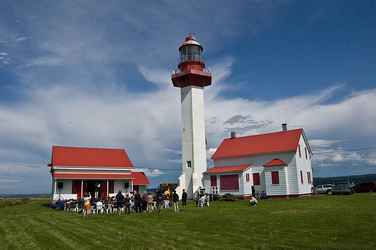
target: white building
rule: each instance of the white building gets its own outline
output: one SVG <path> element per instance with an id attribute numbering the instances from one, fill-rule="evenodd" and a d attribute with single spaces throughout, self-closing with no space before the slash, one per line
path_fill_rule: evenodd
<path id="1" fill-rule="evenodd" d="M 286 124 L 283 124 L 283 131 L 256 135 L 237 137 L 233 132 L 230 138 L 224 139 L 212 157 L 214 163 L 214 167 L 208 169 L 204 178 L 204 184 L 207 192 L 214 193 L 221 195 L 228 193 L 246 197 L 252 195 L 252 187 L 253 185 L 255 194 L 265 192 L 267 196 L 276 197 L 296 196 L 309 194 L 312 192 L 313 180 L 311 163 L 312 153 L 308 140 L 304 133 L 304 129 L 287 130 Z"/>
<path id="2" fill-rule="evenodd" d="M 115 195 L 119 191 L 126 193 L 134 191 L 144 192 L 149 183 L 148 179 L 143 172 L 136 171 L 127 153 L 124 149 L 105 148 L 91 148 L 77 147 L 53 146 L 52 149 L 51 163 L 48 165 L 51 173 L 52 181 L 52 186 L 51 191 L 53 200 L 79 199 L 89 192 L 92 197 L 102 199 L 106 199 Z"/>

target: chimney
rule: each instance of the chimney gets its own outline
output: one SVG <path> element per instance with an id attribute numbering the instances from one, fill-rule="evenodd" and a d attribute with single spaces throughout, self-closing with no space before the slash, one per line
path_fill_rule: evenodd
<path id="1" fill-rule="evenodd" d="M 287 131 L 287 123 L 282 123 L 282 131 Z"/>
<path id="2" fill-rule="evenodd" d="M 235 131 L 231 131 L 230 133 L 230 137 L 231 139 L 236 138 L 236 132 Z"/>

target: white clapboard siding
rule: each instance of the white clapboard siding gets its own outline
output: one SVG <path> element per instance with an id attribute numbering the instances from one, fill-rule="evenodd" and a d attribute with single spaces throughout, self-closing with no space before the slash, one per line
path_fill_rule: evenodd
<path id="1" fill-rule="evenodd" d="M 287 177 L 287 167 L 272 167 L 265 170 L 266 191 L 267 195 L 270 196 L 282 196 L 287 195 L 288 188 Z M 279 173 L 279 184 L 272 184 L 272 181 L 271 172 L 278 171 Z"/>
<path id="2" fill-rule="evenodd" d="M 297 149 L 296 158 L 295 156 L 296 161 L 297 179 L 299 194 L 304 194 L 311 193 L 312 186 L 312 182 L 310 185 L 308 182 L 307 176 L 307 172 L 311 172 L 311 179 L 313 179 L 312 173 L 311 160 L 309 156 L 308 148 L 305 141 L 303 136 L 300 137 L 299 143 L 301 150 L 301 158 L 299 155 L 299 149 Z M 303 175 L 303 185 L 301 182 L 300 171 L 302 171 Z M 307 158 L 306 160 L 305 153 L 305 148 L 307 148 Z"/>

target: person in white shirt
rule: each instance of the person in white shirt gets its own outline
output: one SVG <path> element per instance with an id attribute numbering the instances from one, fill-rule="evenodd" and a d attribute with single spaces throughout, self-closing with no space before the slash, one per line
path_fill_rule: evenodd
<path id="1" fill-rule="evenodd" d="M 257 200 L 254 196 L 251 196 L 251 198 L 249 202 L 252 207 L 257 206 L 258 201 Z"/>
<path id="2" fill-rule="evenodd" d="M 98 214 L 101 213 L 103 213 L 104 212 L 102 200 L 101 202 L 100 200 L 96 202 L 96 210 Z"/>

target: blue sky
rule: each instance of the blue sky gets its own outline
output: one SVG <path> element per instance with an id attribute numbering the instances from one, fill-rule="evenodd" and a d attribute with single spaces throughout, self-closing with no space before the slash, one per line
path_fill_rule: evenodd
<path id="1" fill-rule="evenodd" d="M 279 130 L 281 122 L 287 122 L 290 128 L 304 127 L 314 150 L 314 175 L 319 176 L 376 173 L 376 126 L 376 31 L 376 1 L 370 1 L 199 1 L 154 1 L 139 3 L 132 1 L 15 1 L 2 0 L 0 4 L 1 13 L 0 18 L 0 193 L 44 193 L 49 191 L 50 180 L 46 165 L 49 161 L 51 145 L 100 146 L 126 148 L 135 164 L 151 176 L 153 184 L 163 181 L 175 181 L 180 172 L 180 121 L 179 92 L 170 84 L 170 73 L 176 66 L 178 58 L 177 47 L 187 33 L 193 32 L 203 45 L 207 64 L 214 77 L 213 85 L 205 90 L 207 136 L 210 155 L 232 129 L 243 135 Z"/>

